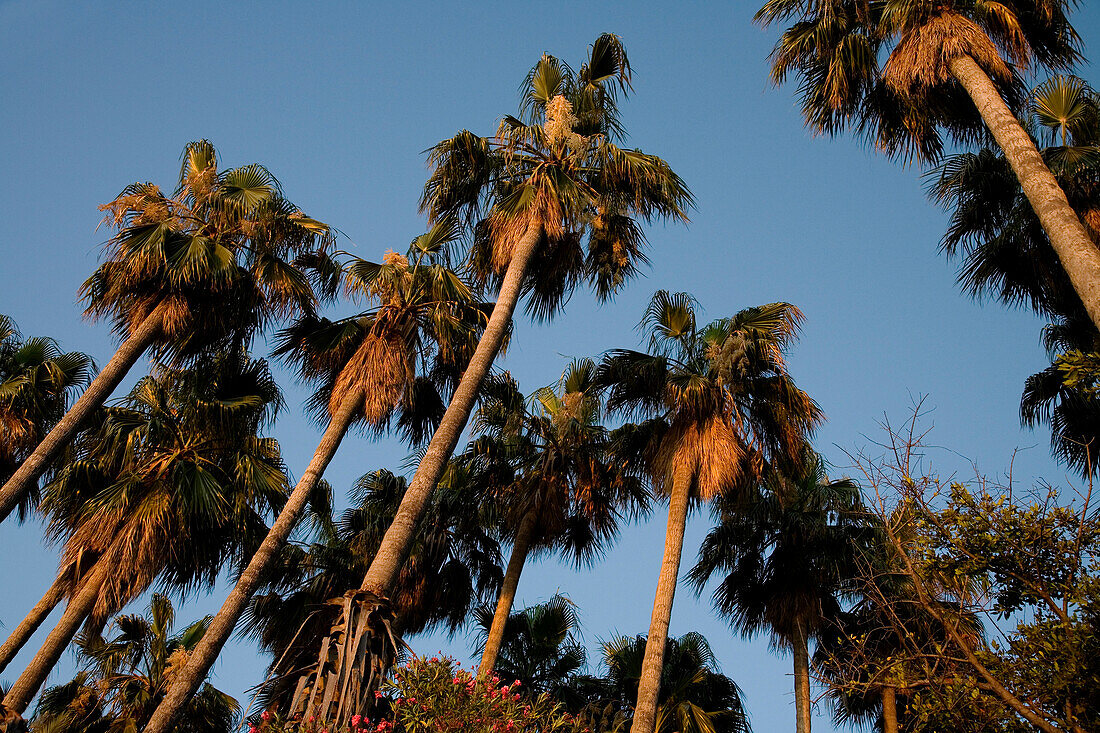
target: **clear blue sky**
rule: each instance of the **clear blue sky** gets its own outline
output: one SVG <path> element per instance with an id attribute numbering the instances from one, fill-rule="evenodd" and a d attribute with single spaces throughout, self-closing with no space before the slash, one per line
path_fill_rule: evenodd
<path id="1" fill-rule="evenodd" d="M 604 30 L 622 35 L 635 70 L 635 93 L 623 108 L 631 144 L 665 157 L 692 187 L 699 203 L 691 224 L 650 230 L 652 268 L 610 305 L 597 307 L 586 293 L 577 292 L 563 316 L 547 327 L 521 322 L 505 362 L 526 391 L 554 381 L 569 359 L 638 343 L 633 327 L 654 289 L 691 290 L 713 318 L 759 303 L 786 299 L 806 311 L 805 333 L 790 362 L 796 378 L 823 406 L 829 418 L 817 444 L 842 474 L 846 451 L 870 444 L 884 415 L 904 420 L 915 396 L 928 395 L 933 442 L 953 449 L 943 457 L 945 470 L 1005 472 L 1016 448 L 1015 479 L 1066 483 L 1065 472 L 1048 458 L 1046 434 L 1019 429 L 1018 401 L 1024 378 L 1046 365 L 1035 317 L 968 301 L 954 286 L 953 267 L 936 252 L 946 217 L 923 196 L 919 169 L 901 167 L 847 138 L 814 138 L 803 128 L 791 86 L 776 90 L 768 84 L 766 57 L 778 33 L 751 25 L 754 3 L 235 3 L 72 3 L 29 1 L 0 2 L 0 122 L 4 167 L 0 182 L 0 312 L 13 316 L 27 335 L 50 335 L 105 362 L 115 345 L 105 325 L 82 322 L 75 291 L 95 266 L 104 235 L 97 207 L 135 179 L 172 185 L 183 145 L 202 136 L 214 142 L 227 166 L 261 161 L 279 177 L 288 196 L 305 211 L 347 233 L 341 247 L 368 258 L 404 248 L 425 226 L 416 205 L 426 173 L 423 150 L 464 127 L 487 135 L 502 115 L 514 112 L 520 79 L 544 51 L 579 64 L 589 43 Z M 531 565 L 524 574 L 518 598 L 524 605 L 562 591 L 579 604 L 589 646 L 613 634 L 645 631 L 665 532 L 659 512 L 646 525 L 630 527 L 602 564 L 582 575 L 549 561 Z M 757 731 L 791 728 L 790 660 L 769 654 L 765 639 L 742 643 L 711 613 L 709 601 L 680 590 L 671 633 L 699 630 L 709 638 L 725 670 L 743 687 Z M 0 526 L 0 623 L 15 624 L 52 581 L 57 552 L 42 545 L 37 524 Z M 367 469 L 401 467 L 407 452 L 399 443 L 348 439 L 326 475 L 340 494 Z M 319 436 L 299 410 L 305 393 L 280 369 L 291 408 L 276 429 L 292 473 L 301 472 Z M 231 646 L 215 669 L 215 684 L 236 695 L 260 679 L 266 661 L 244 641 Z M 1100 43 L 1100 11 L 1086 3 L 1075 19 L 1087 46 Z M 446 650 L 468 660 L 469 639 L 413 639 L 417 651 Z M 181 621 L 215 610 L 227 591 L 224 585 L 180 610 Z M 695 518 L 685 546 L 685 565 L 691 564 L 707 518 Z M 68 680 L 74 659 L 68 654 L 50 683 Z M 10 683 L 30 656 L 23 654 L 3 676 Z M 831 730 L 827 711 L 819 711 L 818 730 Z"/>

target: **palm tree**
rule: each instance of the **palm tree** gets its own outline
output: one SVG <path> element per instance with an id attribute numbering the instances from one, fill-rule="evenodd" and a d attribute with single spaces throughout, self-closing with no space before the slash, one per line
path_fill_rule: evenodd
<path id="1" fill-rule="evenodd" d="M 594 382 L 596 363 L 589 359 L 574 360 L 555 388 L 546 387 L 533 393 L 528 408 L 514 381 L 507 376 L 488 382 L 474 427 L 483 433 L 471 445 L 463 459 L 480 465 L 478 470 L 494 488 L 494 501 L 503 513 L 502 528 L 513 545 L 492 623 L 488 630 L 479 667 L 479 675 L 486 675 L 493 669 L 502 645 L 523 566 L 530 554 L 555 551 L 581 565 L 592 563 L 617 535 L 621 518 L 646 512 L 648 503 L 645 485 L 632 469 L 632 460 L 615 455 L 615 435 L 602 425 L 602 404 Z"/>
<path id="2" fill-rule="evenodd" d="M 87 384 L 95 367 L 91 357 L 79 352 L 63 352 L 54 339 L 44 337 L 22 338 L 13 320 L 0 313 L 0 481 L 7 481 L 41 440 L 64 414 L 71 395 Z M 18 505 L 20 518 L 24 518 L 29 508 L 38 502 L 33 486 Z"/>
<path id="3" fill-rule="evenodd" d="M 405 479 L 383 469 L 363 475 L 352 490 L 352 506 L 334 521 L 325 501 L 316 501 L 309 545 L 288 544 L 274 569 L 266 591 L 255 594 L 246 613 L 244 628 L 274 658 L 260 696 L 264 708 L 285 708 L 290 704 L 298 673 L 316 662 L 316 650 L 331 628 L 333 607 L 326 603 L 360 581 L 407 487 Z M 500 584 L 500 552 L 484 510 L 488 503 L 464 467 L 452 463 L 432 498 L 408 560 L 396 584 L 392 598 L 395 630 L 402 634 L 415 634 L 442 628 L 453 634 L 468 621 L 472 609 L 494 595 Z"/>
<path id="4" fill-rule="evenodd" d="M 859 543 L 867 540 L 858 488 L 848 479 L 829 481 L 822 459 L 807 448 L 801 464 L 788 474 L 773 472 L 754 496 L 721 503 L 721 523 L 707 535 L 690 576 L 699 591 L 716 574 L 725 573 L 714 593 L 715 606 L 744 637 L 768 630 L 773 648 L 790 650 L 793 656 L 796 709 L 796 731 L 803 733 L 810 731 L 809 640 L 841 612 L 841 596 L 852 591 L 857 565 Z"/>
<path id="5" fill-rule="evenodd" d="M 245 568 L 189 662 L 147 727 L 147 733 L 168 730 L 174 715 L 206 675 L 257 588 L 275 562 L 344 436 L 355 422 L 376 433 L 384 430 L 395 413 L 401 413 L 397 424 L 412 441 L 422 440 L 432 426 L 434 408 L 443 404 L 429 379 L 417 377 L 417 369 L 446 381 L 463 368 L 485 318 L 484 309 L 471 288 L 446 266 L 446 245 L 458 235 L 458 227 L 451 221 L 440 221 L 429 232 L 412 240 L 408 258 L 389 251 L 380 265 L 356 258 L 345 266 L 345 290 L 350 298 L 369 301 L 372 308 L 334 322 L 308 314 L 281 332 L 276 353 L 294 362 L 303 378 L 319 385 L 309 405 L 327 426 L 311 460 L 270 531 Z"/>
<path id="6" fill-rule="evenodd" d="M 166 595 L 154 594 L 150 602 L 149 617 L 126 615 L 115 618 L 119 634 L 108 641 L 97 635 L 82 638 L 78 644 L 84 667 L 71 682 L 48 689 L 42 695 L 33 724 L 35 731 L 78 733 L 110 733 L 114 731 L 138 731 L 166 691 L 172 678 L 207 629 L 210 617 L 195 622 L 173 636 L 174 610 Z M 236 700 L 206 682 L 181 715 L 176 730 L 182 733 L 231 733 L 240 709 Z"/>
<path id="7" fill-rule="evenodd" d="M 119 229 L 107 244 L 106 259 L 81 287 L 88 317 L 109 318 L 123 342 L 95 379 L 0 489 L 0 522 L 9 515 L 93 411 L 104 403 L 142 354 L 152 350 L 156 356 L 177 364 L 205 351 L 222 352 L 233 345 L 246 348 L 254 331 L 272 317 L 312 311 L 317 300 L 306 273 L 315 273 L 319 281 L 332 278 L 327 253 L 332 238 L 327 226 L 307 217 L 282 196 L 278 182 L 264 167 L 254 164 L 219 172 L 215 148 L 205 140 L 187 144 L 176 193 L 168 197 L 154 183 L 132 183 L 113 201 L 102 206 L 107 222 Z"/>
<path id="8" fill-rule="evenodd" d="M 966 143 L 990 132 L 1006 156 L 1091 321 L 1100 327 L 1100 254 L 1038 150 L 1012 110 L 1020 92 L 1020 70 L 1033 65 L 1057 71 L 1078 62 L 1080 39 L 1066 17 L 1073 0 L 843 0 L 769 0 L 755 16 L 763 24 L 793 21 L 772 53 L 772 80 L 780 84 L 792 71 L 801 75 L 801 103 L 806 123 L 817 131 L 832 134 L 853 125 L 889 154 L 934 161 L 943 152 L 942 132 Z"/>
<path id="9" fill-rule="evenodd" d="M 138 383 L 122 405 L 110 408 L 95 434 L 82 436 L 77 454 L 47 487 L 41 508 L 50 519 L 48 534 L 64 543 L 60 567 L 74 579 L 65 611 L 44 644 L 4 698 L 5 707 L 22 714 L 84 621 L 93 629 L 156 582 L 179 592 L 213 584 L 228 559 L 241 565 L 266 528 L 262 514 L 277 512 L 286 497 L 287 485 L 277 442 L 257 433 L 273 419 L 282 399 L 264 363 L 239 354 L 203 361 L 189 369 L 165 368 Z"/>
<path id="10" fill-rule="evenodd" d="M 662 660 L 660 694 L 655 719 L 655 731 L 663 733 L 751 733 L 749 718 L 742 701 L 743 694 L 733 680 L 721 674 L 715 657 L 705 637 L 696 632 L 690 632 L 678 638 L 667 639 Z M 612 700 L 628 706 L 637 696 L 649 645 L 645 635 L 633 637 L 619 637 L 603 645 L 604 662 L 608 669 L 607 681 Z"/>
<path id="11" fill-rule="evenodd" d="M 525 80 L 520 118 L 506 115 L 494 137 L 481 137 L 465 130 L 433 147 L 428 159 L 433 168 L 422 198 L 422 208 L 434 221 L 455 215 L 474 225 L 475 237 L 469 258 L 479 277 L 500 287 L 487 327 L 412 480 L 401 507 L 360 587 L 382 597 L 388 594 L 414 536 L 419 519 L 460 438 L 486 376 L 503 343 L 522 292 L 530 294 L 527 311 L 546 320 L 562 307 L 579 281 L 589 282 L 602 300 L 612 296 L 644 260 L 644 235 L 636 220 L 684 219 L 693 199 L 686 186 L 662 159 L 636 150 L 624 150 L 613 142 L 623 133 L 616 106 L 617 97 L 629 88 L 631 71 L 625 50 L 618 37 L 605 33 L 591 45 L 588 59 L 576 73 L 555 57 L 543 56 Z"/>
<path id="12" fill-rule="evenodd" d="M 697 326 L 694 300 L 687 293 L 656 292 L 640 324 L 650 332 L 650 353 L 626 350 L 609 352 L 601 364 L 598 380 L 608 387 L 608 409 L 650 418 L 649 474 L 655 491 L 670 498 L 664 555 L 659 575 L 632 733 L 654 733 L 662 663 L 681 557 L 686 520 L 692 501 L 708 501 L 724 493 L 732 494 L 754 483 L 765 460 L 793 459 L 822 415 L 810 397 L 797 388 L 787 371 L 782 351 L 795 339 L 802 314 L 791 304 L 777 303 L 746 309 L 701 328 Z"/>
<path id="13" fill-rule="evenodd" d="M 951 224 L 941 243 L 945 253 L 963 259 L 958 281 L 972 297 L 990 296 L 1008 305 L 1025 305 L 1054 322 L 1045 329 L 1044 341 L 1053 363 L 1049 368 L 1028 378 L 1021 402 L 1021 420 L 1030 427 L 1047 422 L 1052 429 L 1051 441 L 1054 454 L 1085 475 L 1096 472 L 1097 425 L 1100 407 L 1095 395 L 1067 381 L 1067 355 L 1100 351 L 1100 334 L 1074 292 L 1041 225 L 1030 206 L 1005 157 L 996 150 L 985 148 L 947 158 L 930 176 L 930 194 L 951 212 Z M 1080 79 L 1058 75 L 1039 86 L 1033 94 L 1028 127 L 1045 148 L 1041 151 L 1094 241 L 1100 243 L 1100 154 L 1100 97 Z"/>
<path id="14" fill-rule="evenodd" d="M 498 656 L 493 669 L 504 681 L 519 681 L 521 690 L 531 697 L 547 694 L 560 699 L 566 692 L 573 676 L 585 665 L 587 656 L 585 649 L 576 637 L 579 622 L 574 604 L 566 597 L 556 594 L 546 601 L 510 614 L 507 620 Z M 476 615 L 480 641 L 484 642 L 488 639 L 495 621 L 495 614 L 485 606 Z"/>

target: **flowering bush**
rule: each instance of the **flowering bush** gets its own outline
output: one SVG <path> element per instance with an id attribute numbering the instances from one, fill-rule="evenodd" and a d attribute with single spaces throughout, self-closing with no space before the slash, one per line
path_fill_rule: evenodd
<path id="1" fill-rule="evenodd" d="M 415 658 L 406 665 L 395 670 L 393 679 L 387 684 L 387 694 L 377 692 L 381 709 L 388 709 L 389 713 L 372 720 L 355 716 L 347 726 L 337 727 L 315 720 L 285 722 L 278 716 L 265 712 L 250 729 L 250 733 L 588 733 L 581 722 L 562 710 L 560 705 L 545 695 L 533 699 L 521 694 L 519 681 L 508 683 L 495 676 L 479 679 L 472 673 L 460 668 L 453 659 L 435 657 L 430 659 Z"/>
<path id="2" fill-rule="evenodd" d="M 469 672 L 459 668 L 451 658 L 433 658 L 428 660 L 414 659 L 406 666 L 397 670 L 390 685 L 395 697 L 393 701 L 394 714 L 393 733 L 542 733 L 584 733 L 574 718 L 560 709 L 560 705 L 544 695 L 531 699 L 520 693 L 518 680 L 510 684 L 495 676 L 479 679 Z"/>

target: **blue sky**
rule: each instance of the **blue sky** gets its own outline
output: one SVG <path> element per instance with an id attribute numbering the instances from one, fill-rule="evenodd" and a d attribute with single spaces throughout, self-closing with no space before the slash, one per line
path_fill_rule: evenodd
<path id="1" fill-rule="evenodd" d="M 1012 460 L 1016 482 L 1070 480 L 1048 456 L 1046 434 L 1019 428 L 1018 401 L 1024 378 L 1045 366 L 1037 318 L 968 300 L 955 288 L 953 266 L 936 251 L 946 217 L 924 197 L 919 169 L 893 163 L 850 138 L 815 138 L 803 128 L 791 87 L 771 88 L 765 59 L 779 31 L 752 26 L 753 3 L 287 3 L 77 3 L 0 1 L 0 135 L 5 173 L 0 178 L 0 313 L 10 314 L 28 335 L 48 334 L 105 362 L 115 345 L 105 325 L 82 321 L 75 291 L 94 268 L 105 234 L 97 207 L 135 179 L 172 185 L 183 145 L 204 136 L 216 144 L 226 166 L 260 161 L 279 177 L 288 196 L 305 211 L 347 234 L 340 247 L 370 259 L 404 247 L 425 225 L 416 205 L 427 172 L 423 150 L 463 128 L 487 135 L 502 115 L 514 112 L 522 76 L 544 51 L 579 65 L 589 42 L 606 30 L 622 35 L 635 70 L 634 93 L 622 108 L 631 144 L 664 157 L 691 186 L 698 204 L 690 225 L 651 228 L 651 269 L 607 306 L 578 291 L 562 316 L 547 326 L 521 320 L 504 364 L 528 391 L 554 381 L 570 358 L 638 344 L 634 326 L 654 289 L 690 290 L 712 318 L 763 302 L 792 301 L 806 313 L 804 336 L 790 358 L 793 375 L 821 404 L 829 417 L 816 444 L 842 475 L 850 451 L 874 445 L 884 416 L 903 421 L 915 399 L 926 394 L 932 443 L 951 448 L 936 460 L 944 471 L 1004 473 Z M 580 606 L 585 642 L 646 630 L 665 529 L 660 511 L 646 525 L 629 527 L 602 564 L 583 575 L 550 561 L 529 565 L 518 591 L 521 604 L 564 592 Z M 670 631 L 700 630 L 711 642 L 725 671 L 744 688 L 757 731 L 789 727 L 793 714 L 789 659 L 771 655 L 764 639 L 741 643 L 701 600 L 681 587 Z M 51 582 L 57 552 L 42 545 L 38 525 L 0 526 L 0 623 L 15 624 Z M 340 495 L 364 472 L 381 467 L 399 469 L 408 452 L 400 443 L 351 438 L 326 474 Z M 275 430 L 292 473 L 301 472 L 319 436 L 300 411 L 305 392 L 280 368 L 290 407 Z M 246 642 L 235 642 L 215 667 L 216 684 L 237 695 L 260 679 L 264 663 Z M 418 652 L 448 651 L 468 661 L 470 640 L 433 637 L 413 640 Z M 1100 39 L 1100 9 L 1087 3 L 1074 18 L 1087 47 Z M 227 588 L 191 600 L 177 616 L 185 620 L 218 608 Z M 693 519 L 684 549 L 688 565 L 706 528 L 706 516 Z M 74 659 L 68 654 L 50 682 L 68 679 Z M 10 683 L 30 656 L 24 653 L 2 677 Z M 824 706 L 814 725 L 831 730 Z"/>

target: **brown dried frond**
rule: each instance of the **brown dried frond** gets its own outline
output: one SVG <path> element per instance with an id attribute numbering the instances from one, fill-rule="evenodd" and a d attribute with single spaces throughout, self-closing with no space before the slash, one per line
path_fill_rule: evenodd
<path id="1" fill-rule="evenodd" d="M 193 326 L 193 314 L 185 299 L 174 295 L 163 300 L 160 306 L 162 321 L 162 332 L 171 339 L 181 339 Z M 150 302 L 135 310 L 130 319 L 130 331 L 133 332 L 144 320 L 145 315 L 152 311 L 152 298 Z"/>
<path id="2" fill-rule="evenodd" d="M 555 196 L 541 186 L 532 201 L 520 212 L 513 214 L 507 214 L 494 210 L 488 220 L 489 235 L 492 243 L 492 268 L 499 273 L 503 273 L 511 261 L 516 245 L 532 226 L 540 227 L 544 237 L 552 242 L 561 239 L 565 233 L 564 218 L 560 204 Z"/>
<path id="3" fill-rule="evenodd" d="M 671 493 L 673 477 L 680 471 L 687 470 L 693 474 L 694 496 L 702 500 L 711 500 L 726 489 L 735 485 L 745 469 L 746 446 L 729 421 L 720 417 L 715 417 L 703 422 L 681 423 L 672 427 L 662 441 L 654 460 L 653 487 L 660 493 Z"/>
<path id="4" fill-rule="evenodd" d="M 887 61 L 883 70 L 884 81 L 895 91 L 903 96 L 923 93 L 954 79 L 948 65 L 956 58 L 970 56 L 992 77 L 1004 83 L 1012 82 L 1012 73 L 1008 65 L 1002 58 L 996 46 L 983 29 L 968 18 L 953 12 L 945 12 L 904 34 Z"/>
<path id="5" fill-rule="evenodd" d="M 371 424 L 380 426 L 400 403 L 406 387 L 415 377 L 413 359 L 399 335 L 380 335 L 372 330 L 342 370 L 334 385 L 329 403 L 330 414 L 335 414 L 343 400 L 350 395 L 358 392 L 362 401 L 361 418 Z"/>
<path id="6" fill-rule="evenodd" d="M 1083 212 L 1081 218 L 1093 242 L 1100 248 L 1100 207 L 1090 207 Z"/>

